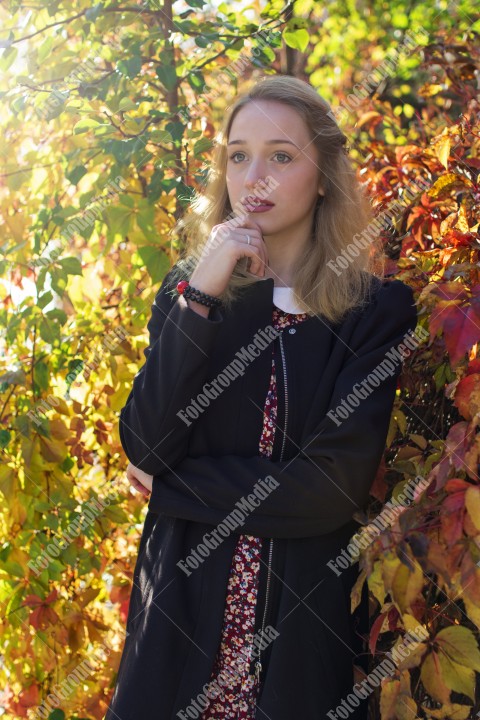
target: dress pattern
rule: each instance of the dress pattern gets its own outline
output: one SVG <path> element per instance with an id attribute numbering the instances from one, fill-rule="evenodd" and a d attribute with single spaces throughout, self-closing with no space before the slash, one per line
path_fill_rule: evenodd
<path id="1" fill-rule="evenodd" d="M 262 543 L 262 538 L 241 534 L 238 539 L 233 556 L 229 574 L 221 640 L 214 663 L 210 680 L 215 691 L 202 715 L 200 720 L 255 720 L 258 685 L 255 675 L 250 673 L 256 605 Z M 272 346 L 272 360 L 270 382 L 264 406 L 263 426 L 259 444 L 259 453 L 267 457 L 271 457 L 273 446 L 277 416 L 277 393 L 274 354 Z M 307 313 L 290 313 L 280 309 L 274 303 L 272 315 L 272 326 L 279 330 L 300 323 L 309 317 Z M 222 688 L 222 692 L 217 695 L 217 688 Z"/>

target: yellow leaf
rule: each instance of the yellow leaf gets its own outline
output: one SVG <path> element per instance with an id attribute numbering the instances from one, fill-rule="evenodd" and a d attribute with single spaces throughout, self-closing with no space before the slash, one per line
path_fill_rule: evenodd
<path id="1" fill-rule="evenodd" d="M 428 196 L 435 198 L 444 190 L 452 188 L 455 185 L 472 186 L 471 181 L 467 178 L 454 173 L 446 173 L 439 177 L 427 192 Z"/>
<path id="2" fill-rule="evenodd" d="M 383 557 L 381 562 L 383 579 L 385 586 L 385 590 L 390 593 L 395 575 L 398 569 L 401 564 L 401 562 L 397 555 L 391 552 Z"/>
<path id="3" fill-rule="evenodd" d="M 40 436 L 40 450 L 42 455 L 47 462 L 62 462 L 68 453 L 68 451 L 63 444 L 52 439 Z"/>
<path id="4" fill-rule="evenodd" d="M 12 525 L 16 524 L 23 525 L 26 519 L 27 515 L 27 511 L 23 503 L 21 502 L 16 497 L 10 502 L 9 509 L 9 518 L 12 522 Z"/>
<path id="5" fill-rule="evenodd" d="M 435 152 L 436 156 L 442 165 L 448 170 L 448 161 L 450 153 L 451 143 L 450 137 L 447 135 L 441 137 L 439 141 L 435 145 Z"/>
<path id="6" fill-rule="evenodd" d="M 14 468 L 6 464 L 0 464 L 0 490 L 3 494 L 8 502 L 14 493 L 15 479 L 15 473 Z"/>
<path id="7" fill-rule="evenodd" d="M 462 665 L 467 668 L 480 672 L 480 653 L 477 642 L 473 633 L 469 628 L 459 625 L 455 625 L 443 629 L 436 635 L 435 640 L 440 649 L 450 657 L 453 661 Z"/>
<path id="8" fill-rule="evenodd" d="M 480 487 L 476 486 L 472 486 L 467 489 L 465 495 L 465 506 L 467 510 L 471 520 L 474 525 L 476 529 L 480 531 Z"/>
<path id="9" fill-rule="evenodd" d="M 376 111 L 369 111 L 365 113 L 364 113 L 356 123 L 356 127 L 362 127 L 362 125 L 374 119 L 383 119 L 382 115 Z"/>
<path id="10" fill-rule="evenodd" d="M 51 435 L 56 438 L 60 440 L 64 440 L 71 437 L 71 429 L 67 428 L 63 421 L 59 418 L 55 418 L 50 420 L 49 427 Z"/>
<path id="11" fill-rule="evenodd" d="M 425 450 L 427 446 L 427 441 L 423 436 L 416 434 L 410 433 L 409 436 L 412 441 L 416 444 L 423 450 Z"/>
<path id="12" fill-rule="evenodd" d="M 424 583 L 424 574 L 418 562 L 412 560 L 414 568 L 413 572 L 403 563 L 400 564 L 395 575 L 392 586 L 392 598 L 397 602 L 402 613 L 407 611 L 415 600 L 420 596 Z"/>
<path id="13" fill-rule="evenodd" d="M 442 706 L 442 708 L 435 710 L 422 706 L 422 710 L 424 710 L 428 718 L 431 718 L 441 720 L 468 720 L 472 709 L 472 707 L 463 705 L 447 703 Z"/>
<path id="14" fill-rule="evenodd" d="M 366 577 L 366 571 L 364 568 L 359 574 L 351 591 L 351 612 L 353 613 L 359 604 L 360 603 L 362 590 Z"/>
<path id="15" fill-rule="evenodd" d="M 396 720 L 397 714 L 396 716 L 397 701 L 400 690 L 400 680 L 393 679 L 381 685 L 380 708 L 381 720 Z"/>
<path id="16" fill-rule="evenodd" d="M 428 646 L 424 643 L 413 642 L 413 643 L 407 647 L 408 652 L 403 659 L 399 657 L 398 665 L 397 665 L 400 670 L 407 670 L 419 666 L 423 657 L 428 649 Z M 396 645 L 402 645 L 402 638 L 400 638 Z"/>
<path id="17" fill-rule="evenodd" d="M 403 435 L 406 433 L 407 427 L 407 420 L 405 415 L 402 411 L 397 409 L 394 414 L 401 432 Z"/>
<path id="18" fill-rule="evenodd" d="M 417 720 L 418 716 L 417 712 L 418 710 L 417 705 L 413 698 L 408 696 L 400 695 L 397 704 L 397 713 L 396 720 Z"/>
<path id="19" fill-rule="evenodd" d="M 376 561 L 372 573 L 368 576 L 367 581 L 369 589 L 382 607 L 384 602 L 386 593 L 384 582 L 382 578 L 382 561 Z"/>
<path id="20" fill-rule="evenodd" d="M 462 203 L 458 211 L 457 215 L 457 219 L 454 225 L 455 228 L 464 233 L 468 233 L 470 230 L 470 228 L 467 215 L 466 210 L 464 203 Z"/>
<path id="21" fill-rule="evenodd" d="M 100 591 L 100 588 L 96 588 L 90 587 L 85 590 L 81 595 L 77 596 L 77 601 L 79 605 L 83 608 L 96 598 Z"/>
<path id="22" fill-rule="evenodd" d="M 425 83 L 417 92 L 420 95 L 424 97 L 431 97 L 435 95 L 444 90 L 444 86 L 440 84 Z"/>
<path id="23" fill-rule="evenodd" d="M 469 618 L 477 627 L 480 631 L 480 607 L 477 602 L 473 602 L 467 595 L 463 595 L 462 599 L 464 603 L 467 614 Z"/>
<path id="24" fill-rule="evenodd" d="M 421 636 L 422 631 L 426 631 L 426 628 L 412 615 L 408 613 L 403 613 L 402 618 L 403 624 L 407 632 L 412 632 L 413 634 L 417 634 Z"/>
<path id="25" fill-rule="evenodd" d="M 450 657 L 443 653 L 439 653 L 439 660 L 445 685 L 452 690 L 463 694 L 475 701 L 475 674 L 474 670 L 470 668 L 453 661 Z"/>
<path id="26" fill-rule="evenodd" d="M 4 214 L 4 220 L 9 230 L 11 235 L 15 241 L 20 242 L 24 238 L 25 228 L 25 217 L 20 213 L 18 212 L 13 215 Z"/>
<path id="27" fill-rule="evenodd" d="M 443 674 L 438 654 L 432 651 L 425 659 L 422 664 L 421 671 L 421 680 L 426 690 L 433 699 L 441 703 L 448 703 L 450 700 L 450 691 L 443 679 Z"/>

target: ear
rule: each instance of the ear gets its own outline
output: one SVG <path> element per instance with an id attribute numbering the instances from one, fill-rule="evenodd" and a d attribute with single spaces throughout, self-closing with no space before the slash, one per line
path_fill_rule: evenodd
<path id="1" fill-rule="evenodd" d="M 325 195 L 325 191 L 324 191 L 323 187 L 320 186 L 318 190 L 318 192 L 320 196 L 324 196 Z"/>

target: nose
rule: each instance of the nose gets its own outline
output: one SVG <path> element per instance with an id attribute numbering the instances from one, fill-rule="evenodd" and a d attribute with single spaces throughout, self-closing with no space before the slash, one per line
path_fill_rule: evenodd
<path id="1" fill-rule="evenodd" d="M 261 158 L 253 159 L 249 166 L 244 179 L 245 185 L 249 191 L 254 189 L 259 190 L 264 189 L 265 185 L 265 167 Z"/>

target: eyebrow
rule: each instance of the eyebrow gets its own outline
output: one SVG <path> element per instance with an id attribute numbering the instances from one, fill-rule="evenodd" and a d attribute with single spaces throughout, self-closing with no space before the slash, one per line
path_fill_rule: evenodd
<path id="1" fill-rule="evenodd" d="M 269 140 L 264 143 L 268 145 L 279 144 L 289 144 L 293 145 L 299 149 L 297 145 L 293 142 L 289 140 L 285 139 L 272 139 L 274 140 Z M 227 143 L 227 146 L 232 145 L 246 144 L 247 141 L 238 139 L 240 140 L 234 140 Z"/>

